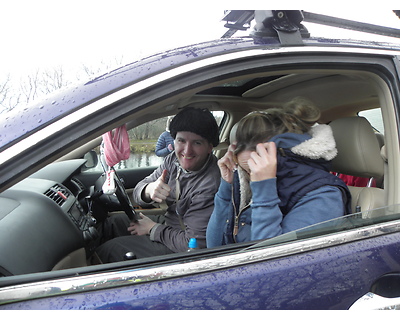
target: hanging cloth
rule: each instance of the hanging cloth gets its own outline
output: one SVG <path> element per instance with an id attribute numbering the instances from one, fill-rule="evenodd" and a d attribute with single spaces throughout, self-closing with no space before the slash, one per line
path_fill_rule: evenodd
<path id="1" fill-rule="evenodd" d="M 103 135 L 104 148 L 104 152 L 105 160 L 108 166 L 111 167 L 118 163 L 122 160 L 128 159 L 130 155 L 130 146 L 128 133 L 125 124 L 113 130 L 108 132 Z"/>
<path id="2" fill-rule="evenodd" d="M 130 154 L 130 146 L 128 133 L 125 125 L 123 125 L 115 129 L 106 133 L 102 136 L 103 140 L 103 148 L 102 152 L 103 156 L 108 168 L 104 168 L 105 172 L 105 181 L 102 187 L 103 194 L 114 194 L 116 190 L 115 179 L 115 172 L 113 166 L 120 162 L 121 160 L 125 160 L 129 158 Z"/>

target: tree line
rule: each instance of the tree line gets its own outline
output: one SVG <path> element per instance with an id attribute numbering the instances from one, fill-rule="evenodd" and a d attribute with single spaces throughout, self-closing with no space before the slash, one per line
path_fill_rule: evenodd
<path id="1" fill-rule="evenodd" d="M 62 66 L 55 67 L 51 69 L 38 69 L 25 76 L 22 78 L 18 78 L 13 75 L 7 74 L 0 77 L 0 114 L 7 112 L 19 106 L 27 106 L 37 99 L 41 99 L 45 96 L 55 91 L 71 85 L 76 82 L 87 80 L 123 64 L 125 58 L 121 57 L 108 61 L 101 61 L 96 67 L 87 65 L 83 65 L 75 70 L 74 74 L 69 70 Z M 167 118 L 162 118 L 144 124 L 129 131 L 129 136 L 131 140 L 156 140 L 163 131 L 165 131 Z"/>
<path id="2" fill-rule="evenodd" d="M 123 63 L 124 58 L 122 56 L 113 60 L 107 61 L 101 60 L 96 66 L 82 65 L 74 70 L 70 70 L 64 66 L 60 66 L 49 69 L 37 69 L 28 74 L 21 77 L 9 74 L 0 75 L 0 113 L 7 112 L 20 105 L 25 106 L 29 105 L 34 101 L 43 97 L 55 91 L 83 80 L 91 78 Z"/>
<path id="3" fill-rule="evenodd" d="M 148 122 L 128 131 L 129 137 L 131 141 L 144 140 L 157 140 L 161 133 L 163 133 L 166 129 L 167 117 L 165 117 Z"/>
<path id="4" fill-rule="evenodd" d="M 56 67 L 52 69 L 38 69 L 30 74 L 21 79 L 15 79 L 9 74 L 0 76 L 0 114 L 11 110 L 18 106 L 26 106 L 30 104 L 35 100 L 40 99 L 49 94 L 55 91 L 79 81 L 87 80 L 123 64 L 125 58 L 121 57 L 110 61 L 102 61 L 95 67 L 93 66 L 83 65 L 75 70 L 75 74 L 71 74 L 71 71 L 62 66 Z M 134 141 L 141 140 L 154 140 L 158 139 L 159 135 L 166 130 L 167 116 L 141 125 L 129 131 L 129 138 Z"/>

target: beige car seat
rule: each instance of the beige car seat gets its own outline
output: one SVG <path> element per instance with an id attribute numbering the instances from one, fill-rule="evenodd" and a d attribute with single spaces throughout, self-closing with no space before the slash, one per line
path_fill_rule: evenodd
<path id="1" fill-rule="evenodd" d="M 330 123 L 336 143 L 338 154 L 332 161 L 332 171 L 353 176 L 360 177 L 373 178 L 377 180 L 382 180 L 384 173 L 384 161 L 381 155 L 381 147 L 375 134 L 370 124 L 366 118 L 360 117 L 348 117 L 335 120 Z M 378 208 L 385 206 L 385 193 L 383 189 L 372 187 L 360 187 L 348 186 L 352 196 L 352 212 L 362 212 Z"/>

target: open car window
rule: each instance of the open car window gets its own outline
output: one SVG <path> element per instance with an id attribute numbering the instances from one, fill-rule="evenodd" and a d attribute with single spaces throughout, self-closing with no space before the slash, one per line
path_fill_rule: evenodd
<path id="1" fill-rule="evenodd" d="M 128 130 L 128 134 L 130 142 L 130 149 L 131 153 L 128 159 L 120 161 L 115 167 L 117 169 L 130 169 L 146 167 L 158 167 L 163 161 L 163 156 L 157 156 L 156 152 L 155 152 L 157 141 L 160 136 L 166 129 L 166 125 L 170 116 L 157 119 L 150 121 Z M 226 115 L 224 111 L 212 111 L 220 130 L 224 122 Z M 102 172 L 103 170 L 100 159 L 100 147 L 98 147 L 93 150 L 97 153 L 98 159 L 97 165 L 95 167 L 87 170 L 93 172 Z"/>

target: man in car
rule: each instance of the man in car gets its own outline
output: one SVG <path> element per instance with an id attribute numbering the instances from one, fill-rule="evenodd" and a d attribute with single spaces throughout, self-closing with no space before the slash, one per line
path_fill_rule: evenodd
<path id="1" fill-rule="evenodd" d="M 186 108 L 174 117 L 170 125 L 170 132 L 174 139 L 175 149 L 153 173 L 138 183 L 133 192 L 133 201 L 144 208 L 158 204 L 166 210 L 164 223 L 158 223 L 141 213 L 141 219 L 136 222 L 131 222 L 125 214 L 118 214 L 110 218 L 106 226 L 106 235 L 110 240 L 101 245 L 96 251 L 99 258 L 103 263 L 125 260 L 127 252 L 136 258 L 140 258 L 177 252 L 187 251 L 189 238 L 197 238 L 198 248 L 206 248 L 205 238 L 207 225 L 214 206 L 214 196 L 218 189 L 220 181 L 220 173 L 217 163 L 217 159 L 212 153 L 212 148 L 218 145 L 219 139 L 218 126 L 212 113 L 206 109 Z"/>

